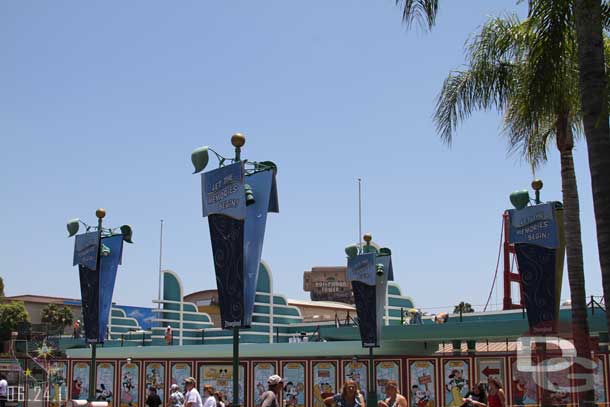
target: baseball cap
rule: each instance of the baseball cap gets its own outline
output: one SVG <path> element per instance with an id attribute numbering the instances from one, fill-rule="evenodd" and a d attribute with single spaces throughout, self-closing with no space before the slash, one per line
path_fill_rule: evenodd
<path id="1" fill-rule="evenodd" d="M 268 378 L 268 384 L 271 385 L 275 385 L 281 383 L 282 383 L 282 378 L 278 375 L 273 375 Z"/>

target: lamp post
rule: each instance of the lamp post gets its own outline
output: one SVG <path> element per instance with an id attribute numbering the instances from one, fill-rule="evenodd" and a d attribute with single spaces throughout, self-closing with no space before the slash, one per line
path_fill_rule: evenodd
<path id="1" fill-rule="evenodd" d="M 121 261 L 123 241 L 132 243 L 132 228 L 128 225 L 123 225 L 119 228 L 112 229 L 103 227 L 103 220 L 107 214 L 104 208 L 96 209 L 97 227 L 88 225 L 79 219 L 72 219 L 67 224 L 69 237 L 76 236 L 75 243 L 73 265 L 78 265 L 81 290 L 81 297 L 83 318 L 85 325 L 85 335 L 86 341 L 91 347 L 91 361 L 89 373 L 89 387 L 88 402 L 95 401 L 96 377 L 96 349 L 98 343 L 104 343 L 117 269 Z M 86 229 L 85 233 L 77 235 L 81 223 Z"/>
<path id="2" fill-rule="evenodd" d="M 369 232 L 363 235 L 364 246 L 359 244 L 346 247 L 345 251 L 348 257 L 347 276 L 352 285 L 358 318 L 358 325 L 363 347 L 368 348 L 368 357 L 369 361 L 368 378 L 367 406 L 377 406 L 377 394 L 374 375 L 375 374 L 373 348 L 381 346 L 381 328 L 385 311 L 387 292 L 387 280 L 393 280 L 393 269 L 391 259 L 391 250 L 387 248 L 377 248 L 372 243 L 372 236 Z"/>
<path id="3" fill-rule="evenodd" d="M 230 140 L 235 152 L 234 158 L 224 157 L 206 145 L 197 149 L 190 155 L 196 173 L 203 171 L 209 162 L 209 152 L 213 153 L 219 161 L 218 168 L 201 174 L 203 216 L 208 218 L 221 315 L 221 328 L 233 331 L 233 407 L 239 406 L 239 328 L 247 328 L 251 326 L 258 275 L 268 212 L 279 212 L 276 181 L 277 166 L 271 161 L 256 162 L 242 159 L 241 151 L 247 139 L 240 133 L 235 133 Z"/>

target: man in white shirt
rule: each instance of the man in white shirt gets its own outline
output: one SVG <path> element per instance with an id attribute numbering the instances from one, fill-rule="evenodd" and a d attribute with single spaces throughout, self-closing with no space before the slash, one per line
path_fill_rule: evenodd
<path id="1" fill-rule="evenodd" d="M 213 396 L 214 392 L 214 388 L 211 385 L 207 384 L 203 386 L 203 392 L 204 400 L 203 407 L 217 407 L 217 403 L 215 397 Z"/>
<path id="2" fill-rule="evenodd" d="M 201 397 L 196 387 L 196 382 L 193 377 L 189 377 L 185 379 L 185 386 L 187 391 L 185 395 L 185 407 L 203 407 L 204 405 L 202 401 Z M 211 407 L 216 407 L 216 404 L 214 403 Z M 208 404 L 206 403 L 205 407 L 208 407 Z"/>
<path id="3" fill-rule="evenodd" d="M 7 398 L 8 394 L 8 383 L 4 376 L 0 374 L 0 407 L 5 407 L 6 405 Z"/>

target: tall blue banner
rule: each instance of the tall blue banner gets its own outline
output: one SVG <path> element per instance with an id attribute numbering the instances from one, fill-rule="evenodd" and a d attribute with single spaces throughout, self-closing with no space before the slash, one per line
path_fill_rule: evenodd
<path id="1" fill-rule="evenodd" d="M 268 212 L 275 212 L 279 210 L 275 177 L 275 171 L 271 169 L 247 174 L 243 166 L 243 162 L 239 162 L 202 174 L 203 216 L 208 216 L 221 314 L 222 327 L 226 329 L 236 327 L 251 327 L 259 268 L 261 258 L 266 222 Z M 246 188 L 251 196 L 246 203 Z"/>
<path id="2" fill-rule="evenodd" d="M 123 235 L 117 235 L 102 238 L 102 247 L 99 251 L 99 239 L 97 231 L 76 236 L 74 262 L 79 265 L 79 272 L 81 291 L 83 322 L 87 343 L 103 343 L 106 335 L 106 328 L 108 323 L 113 292 L 118 266 L 121 262 L 123 243 Z M 99 264 L 96 263 L 99 256 Z"/>
<path id="3" fill-rule="evenodd" d="M 393 269 L 390 255 L 380 255 L 375 252 L 361 254 L 348 258 L 347 277 L 351 283 L 358 317 L 358 324 L 363 347 L 379 347 L 386 303 L 387 285 L 388 278 L 393 279 Z"/>
<path id="4" fill-rule="evenodd" d="M 509 242 L 514 244 L 519 272 L 521 278 L 523 299 L 527 312 L 529 326 L 533 333 L 539 334 L 550 333 L 554 331 L 558 317 L 565 245 L 563 235 L 563 222 L 561 204 L 556 202 L 552 202 L 528 207 L 518 210 L 509 210 Z"/>

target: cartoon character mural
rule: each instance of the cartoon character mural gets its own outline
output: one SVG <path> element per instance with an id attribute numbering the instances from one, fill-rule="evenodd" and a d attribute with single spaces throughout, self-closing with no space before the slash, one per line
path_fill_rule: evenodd
<path id="1" fill-rule="evenodd" d="M 512 405 L 521 406 L 533 404 L 538 404 L 537 386 L 532 376 L 532 372 L 526 371 L 520 371 L 518 368 L 517 361 L 515 358 L 511 363 L 511 383 Z"/>
<path id="2" fill-rule="evenodd" d="M 108 402 L 108 406 L 112 407 L 113 397 L 114 369 L 114 364 L 108 363 L 100 363 L 97 365 L 96 380 L 96 387 L 95 394 L 96 400 L 100 401 L 104 401 Z"/>
<path id="3" fill-rule="evenodd" d="M 336 364 L 333 362 L 318 362 L 313 365 L 313 407 L 325 407 L 323 400 L 328 397 L 335 395 L 336 375 Z"/>
<path id="4" fill-rule="evenodd" d="M 436 401 L 435 387 L 436 379 L 436 366 L 434 360 L 417 360 L 409 362 L 410 374 L 410 402 L 411 407 L 435 407 Z"/>
<path id="5" fill-rule="evenodd" d="M 377 392 L 377 400 L 384 400 L 386 396 L 385 395 L 385 386 L 388 381 L 392 380 L 396 382 L 396 383 L 400 383 L 400 367 L 399 362 L 393 361 L 381 361 L 376 363 L 376 370 Z"/>
<path id="6" fill-rule="evenodd" d="M 55 362 L 51 364 L 49 371 L 49 407 L 58 407 L 63 404 L 67 399 L 67 363 L 63 362 Z"/>
<path id="7" fill-rule="evenodd" d="M 445 405 L 449 407 L 461 407 L 463 403 L 463 399 L 469 390 L 469 362 L 466 360 L 451 360 L 445 361 L 444 368 L 445 390 Z"/>
<path id="8" fill-rule="evenodd" d="M 595 402 L 599 404 L 600 406 L 604 406 L 606 402 L 606 395 L 604 378 L 605 364 L 605 360 L 603 355 L 598 355 L 595 359 L 596 364 L 596 368 L 594 372 L 594 386 Z"/>
<path id="9" fill-rule="evenodd" d="M 145 389 L 149 389 L 153 386 L 157 391 L 157 395 L 162 399 L 160 400 L 165 400 L 165 396 L 164 392 L 165 386 L 165 363 L 157 362 L 150 362 L 145 364 Z"/>
<path id="10" fill-rule="evenodd" d="M 305 407 L 305 363 L 301 362 L 285 362 L 282 366 L 282 373 L 285 383 L 284 392 L 283 394 L 286 406 L 295 407 Z"/>
<path id="11" fill-rule="evenodd" d="M 255 390 L 254 397 L 255 407 L 259 407 L 262 403 L 261 399 L 261 395 L 267 390 L 267 381 L 268 377 L 276 373 L 275 365 L 274 363 L 260 362 L 254 364 L 253 373 L 254 371 L 254 386 Z"/>
<path id="12" fill-rule="evenodd" d="M 89 363 L 85 362 L 78 362 L 73 365 L 72 373 L 71 394 L 72 399 L 79 400 L 86 400 L 88 396 L 89 382 Z"/>
<path id="13" fill-rule="evenodd" d="M 351 361 L 349 362 L 344 362 L 344 381 L 351 380 L 355 381 L 358 385 L 361 392 L 365 400 L 366 399 L 367 391 L 368 366 L 364 363 L 359 361 Z"/>
<path id="14" fill-rule="evenodd" d="M 224 394 L 227 400 L 231 401 L 233 398 L 233 374 L 232 365 L 199 365 L 199 390 L 201 394 L 203 391 L 203 386 L 207 384 L 211 385 L 215 390 L 220 391 Z M 244 386 L 245 370 L 243 365 L 239 365 L 239 389 L 238 387 L 240 404 L 244 404 Z"/>
<path id="15" fill-rule="evenodd" d="M 121 387 L 119 407 L 135 407 L 139 405 L 138 385 L 139 383 L 139 365 L 135 363 L 124 363 L 121 367 Z"/>
<path id="16" fill-rule="evenodd" d="M 171 364 L 171 384 L 177 384 L 181 389 L 185 389 L 185 379 L 192 376 L 191 367 L 191 363 L 177 363 L 175 362 Z"/>

